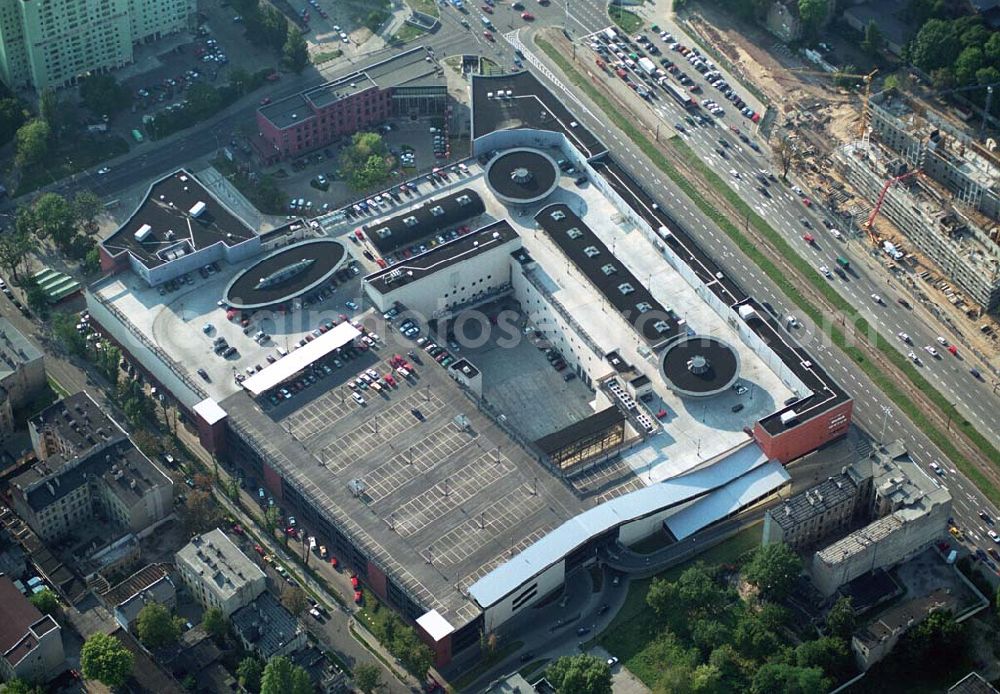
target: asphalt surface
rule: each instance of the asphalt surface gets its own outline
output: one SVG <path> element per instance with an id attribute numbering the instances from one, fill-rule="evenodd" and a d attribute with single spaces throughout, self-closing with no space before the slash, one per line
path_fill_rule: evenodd
<path id="1" fill-rule="evenodd" d="M 916 460 L 930 472 L 929 463 L 939 461 L 946 470 L 940 481 L 952 492 L 954 500 L 954 516 L 958 525 L 966 530 L 973 552 L 976 545 L 991 546 L 985 525 L 977 513 L 983 509 L 992 517 L 997 517 L 996 510 L 971 482 L 952 468 L 945 457 L 924 434 L 919 425 L 903 415 L 870 379 L 838 348 L 832 345 L 820 328 L 799 316 L 804 328 L 796 331 L 798 338 L 855 400 L 854 420 L 871 434 L 875 440 L 901 439 Z M 565 85 L 543 59 L 541 54 L 519 40 L 519 34 L 506 36 L 520 47 L 534 72 L 558 94 L 565 94 L 569 102 L 568 107 L 581 118 L 582 123 L 596 132 L 602 132 L 606 143 L 615 153 L 618 160 L 647 191 L 660 191 L 660 199 L 665 202 L 675 216 L 717 261 L 726 273 L 742 283 L 745 290 L 777 307 L 791 304 L 760 271 L 751 265 L 724 233 L 692 205 L 669 179 L 663 178 L 642 152 L 601 117 L 598 109 Z M 645 103 L 636 96 L 638 108 Z"/>
<path id="2" fill-rule="evenodd" d="M 774 164 L 740 144 L 726 125 L 735 125 L 748 134 L 748 122 L 710 86 L 704 93 L 722 104 L 727 112 L 722 126 L 693 128 L 684 140 L 715 169 L 734 169 L 740 176 L 731 178 L 732 187 L 795 245 L 801 255 L 817 265 L 833 266 L 835 255 L 848 255 L 857 274 L 845 282 L 835 279 L 839 290 L 891 337 L 901 331 L 910 334 L 917 351 L 941 333 L 920 309 L 905 312 L 894 301 L 906 295 L 904 289 L 871 272 L 867 246 L 860 242 L 841 245 L 826 233 L 815 208 L 807 209 L 792 192 L 772 183 L 772 198 L 763 197 L 750 182 L 758 168 L 774 170 Z M 102 177 L 86 171 L 53 187 L 66 195 L 86 187 L 111 200 L 140 181 L 151 180 L 220 148 L 236 124 L 252 123 L 260 97 L 282 98 L 350 69 L 341 64 L 323 71 L 309 70 L 301 76 L 289 75 L 203 123 L 164 140 L 136 146 L 131 153 L 108 163 L 112 171 Z M 721 264 L 753 294 L 781 309 L 791 305 L 736 249 L 725 234 L 700 214 L 671 182 L 661 178 L 641 151 L 606 123 L 594 106 L 582 103 L 575 91 L 565 87 L 549 66 L 527 46 L 522 47 L 533 70 L 558 93 L 566 93 L 571 109 L 595 132 L 600 132 L 619 160 L 647 190 L 656 191 L 678 219 Z M 826 341 L 820 330 L 799 316 L 804 325 L 800 339 L 855 399 L 855 419 L 877 438 L 901 438 L 922 465 L 946 460 L 918 428 L 896 409 L 849 359 Z M 441 27 L 437 32 L 411 45 L 428 45 L 439 56 L 481 53 L 510 69 L 519 30 L 527 24 L 507 5 L 491 14 L 496 42 L 485 39 L 477 7 L 465 15 L 450 7 L 441 9 Z M 1000 402 L 991 392 L 992 385 L 975 382 L 968 373 L 969 364 L 943 352 L 941 360 L 923 359 L 925 372 L 985 434 L 1000 442 L 997 414 Z M 968 480 L 947 467 L 942 481 L 953 493 L 956 520 L 974 543 L 991 544 L 977 511 L 986 509 L 994 519 L 998 514 Z M 576 0 L 571 6 L 570 27 L 576 37 L 596 31 L 609 24 L 600 1 Z M 621 96 L 632 99 L 636 110 L 652 108 L 662 121 L 661 135 L 681 120 L 681 108 L 664 98 L 649 104 L 627 89 Z M 49 358 L 46 364 L 69 391 L 87 385 L 78 368 Z M 533 0 L 527 7 L 536 17 L 534 26 L 562 24 L 567 16 L 564 5 L 540 6 Z M 601 596 L 581 602 L 580 623 L 600 624 L 595 618 Z M 0 313 L 14 316 L 15 323 L 31 334 L 35 327 L 21 318 L 6 298 L 0 298 Z M 810 219 L 818 243 L 813 247 L 802 242 L 801 218 Z M 593 73 L 593 53 L 584 45 L 577 47 L 578 59 Z M 694 80 L 702 77 L 675 53 L 663 51 Z M 397 50 L 389 48 L 355 57 L 352 62 L 369 61 Z M 715 152 L 720 136 L 731 143 L 724 163 Z M 882 295 L 886 305 L 877 305 L 868 298 L 872 292 Z M 564 644 L 574 642 L 568 633 L 554 634 Z M 676 28 L 659 22 L 684 42 Z M 543 634 L 537 635 L 539 647 L 549 642 Z M 740 84 L 726 75 L 731 86 Z M 610 620 L 616 608 L 603 616 Z M 619 80 L 608 74 L 602 79 Z"/>

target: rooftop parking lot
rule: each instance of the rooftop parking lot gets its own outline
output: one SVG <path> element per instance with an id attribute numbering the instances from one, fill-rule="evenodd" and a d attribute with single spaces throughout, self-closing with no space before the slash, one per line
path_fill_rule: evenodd
<path id="1" fill-rule="evenodd" d="M 507 557 L 512 547 L 522 548 L 580 510 L 580 504 L 563 485 L 552 478 L 477 410 L 473 402 L 462 395 L 441 364 L 393 329 L 384 333 L 375 347 L 341 365 L 305 391 L 274 407 L 252 400 L 247 393 L 238 393 L 220 403 L 235 421 L 258 434 L 262 446 L 305 488 L 314 490 L 323 506 L 399 575 L 412 582 L 408 587 L 449 618 L 474 616 L 475 608 L 460 591 Z M 407 377 L 399 372 L 397 354 L 409 367 Z"/>

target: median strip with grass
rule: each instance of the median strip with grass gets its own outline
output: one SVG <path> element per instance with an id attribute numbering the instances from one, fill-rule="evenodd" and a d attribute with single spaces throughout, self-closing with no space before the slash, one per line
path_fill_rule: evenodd
<path id="1" fill-rule="evenodd" d="M 594 87 L 551 43 L 536 37 L 535 42 L 574 85 L 583 91 L 630 140 L 646 153 L 653 163 L 687 195 L 703 214 L 713 220 L 750 259 L 765 273 L 778 289 L 818 325 L 826 325 L 822 312 L 805 297 L 788 274 L 734 224 L 723 210 L 703 196 L 695 187 L 647 137 L 637 125 L 619 112 L 608 98 Z M 862 316 L 856 316 L 854 333 L 850 335 L 838 325 L 830 325 L 830 337 L 911 420 L 921 424 L 922 431 L 995 503 L 1000 504 L 1000 490 L 954 446 L 951 432 L 946 433 L 930 423 L 910 397 L 853 342 L 878 333 Z M 773 247 L 781 258 L 809 281 L 831 306 L 845 315 L 854 315 L 854 309 L 808 262 L 797 254 L 787 241 L 748 205 L 684 143 L 673 139 L 671 145 L 677 154 L 698 171 Z M 960 415 L 952 404 L 923 377 L 909 361 L 885 340 L 875 340 L 873 346 L 952 421 L 993 464 L 1000 463 L 1000 452 L 969 422 Z"/>

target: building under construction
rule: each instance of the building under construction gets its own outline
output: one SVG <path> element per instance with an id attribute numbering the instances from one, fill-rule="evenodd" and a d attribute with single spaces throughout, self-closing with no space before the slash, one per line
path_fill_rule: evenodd
<path id="1" fill-rule="evenodd" d="M 860 196 L 874 203 L 882 194 L 888 181 L 918 168 L 921 174 L 886 188 L 879 213 L 898 228 L 914 246 L 941 270 L 968 298 L 986 311 L 996 311 L 1000 303 L 1000 223 L 995 221 L 1000 212 L 999 171 L 988 152 L 980 152 L 968 139 L 960 140 L 956 129 L 942 122 L 936 125 L 929 113 L 919 114 L 908 107 L 908 102 L 894 93 L 883 92 L 872 97 L 871 112 L 871 139 L 848 143 L 834 151 L 833 158 L 835 167 Z"/>

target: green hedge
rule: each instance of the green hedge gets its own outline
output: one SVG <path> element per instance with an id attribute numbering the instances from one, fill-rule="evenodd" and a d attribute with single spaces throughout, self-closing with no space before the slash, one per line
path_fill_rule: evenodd
<path id="1" fill-rule="evenodd" d="M 951 432 L 943 432 L 928 421 L 906 393 L 853 343 L 878 333 L 808 262 L 797 254 L 787 241 L 748 205 L 684 143 L 674 138 L 670 144 L 676 154 L 693 167 L 770 243 L 785 262 L 791 265 L 820 292 L 833 308 L 853 317 L 855 329 L 851 337 L 837 324 L 831 326 L 830 338 L 913 421 L 920 424 L 926 435 L 947 456 L 995 503 L 1000 504 L 1000 491 L 954 446 Z M 729 216 L 701 194 L 678 170 L 634 122 L 623 116 L 605 96 L 547 41 L 536 37 L 536 43 L 572 82 L 603 110 L 610 121 L 623 132 L 685 193 L 704 215 L 712 219 L 796 306 L 818 325 L 825 325 L 823 313 L 800 292 L 794 280 L 732 222 Z M 1000 463 L 1000 452 L 969 422 L 962 417 L 948 400 L 927 381 L 911 362 L 885 339 L 874 340 L 874 345 L 889 362 L 902 371 L 914 387 L 931 400 L 952 422 L 952 426 L 962 431 L 993 464 Z"/>

